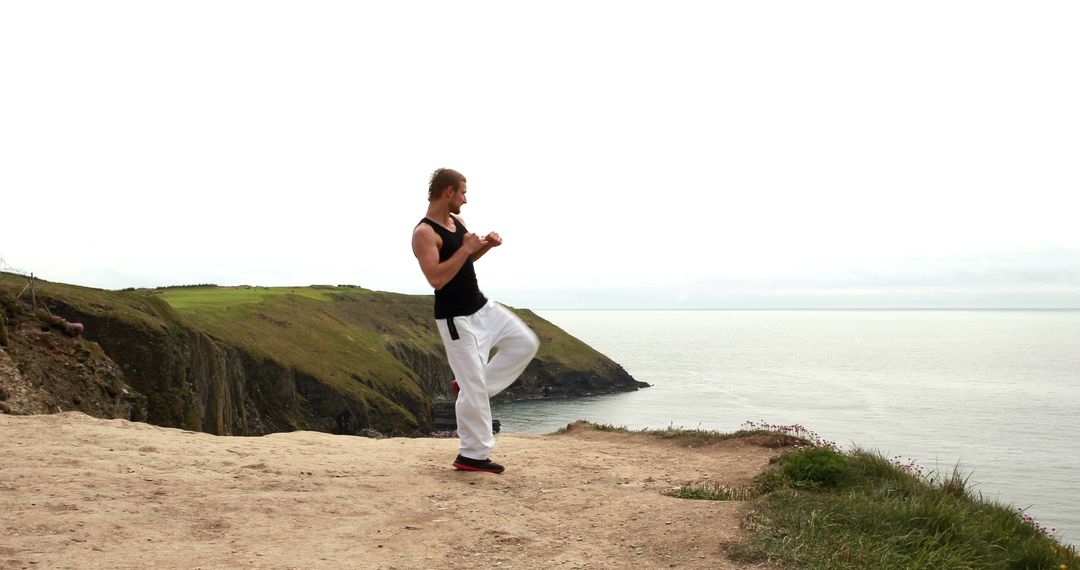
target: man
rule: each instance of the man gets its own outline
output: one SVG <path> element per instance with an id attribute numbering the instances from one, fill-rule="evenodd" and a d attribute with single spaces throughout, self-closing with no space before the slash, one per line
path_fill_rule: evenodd
<path id="1" fill-rule="evenodd" d="M 427 215 L 414 229 L 412 239 L 413 251 L 427 280 L 435 290 L 435 312 L 436 324 L 443 341 L 450 366 L 456 378 L 451 384 L 456 400 L 456 411 L 460 450 L 452 466 L 460 470 L 502 473 L 505 468 L 489 458 L 495 443 L 489 399 L 512 384 L 535 355 L 539 346 L 538 338 L 523 322 L 504 307 L 485 298 L 479 290 L 473 264 L 493 248 L 503 244 L 499 234 L 492 232 L 481 238 L 467 230 L 460 216 L 460 209 L 466 202 L 467 184 L 464 176 L 451 169 L 438 169 L 430 177 Z M 488 359 L 494 349 L 497 354 Z"/>

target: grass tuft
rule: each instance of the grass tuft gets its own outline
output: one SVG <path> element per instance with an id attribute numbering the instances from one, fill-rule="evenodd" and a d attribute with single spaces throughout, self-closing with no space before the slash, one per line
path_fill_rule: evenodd
<path id="1" fill-rule="evenodd" d="M 722 432 L 714 430 L 684 428 L 671 426 L 661 429 L 646 428 L 639 430 L 632 430 L 626 427 L 585 421 L 578 421 L 557 430 L 555 434 L 565 434 L 575 425 L 580 425 L 599 431 L 632 434 L 641 434 L 675 442 L 679 445 L 691 448 L 703 447 L 724 441 L 739 439 L 747 439 L 758 445 L 771 448 L 788 447 L 803 447 L 812 445 L 812 441 L 805 438 L 766 429 L 745 429 L 734 432 Z"/>
<path id="2" fill-rule="evenodd" d="M 753 486 L 739 487 L 730 487 L 714 481 L 689 484 L 663 492 L 664 495 L 678 498 L 704 500 L 725 501 L 749 501 L 762 495 L 759 489 Z"/>

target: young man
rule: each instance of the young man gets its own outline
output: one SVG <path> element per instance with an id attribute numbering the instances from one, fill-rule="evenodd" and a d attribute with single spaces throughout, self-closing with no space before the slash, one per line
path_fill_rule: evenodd
<path id="1" fill-rule="evenodd" d="M 435 312 L 436 324 L 445 346 L 449 364 L 457 379 L 451 385 L 456 397 L 456 411 L 460 450 L 452 466 L 460 470 L 502 473 L 505 468 L 489 458 L 495 443 L 489 399 L 512 384 L 535 355 L 539 346 L 538 338 L 523 322 L 504 307 L 485 298 L 479 290 L 473 264 L 491 249 L 502 244 L 502 238 L 493 231 L 482 238 L 468 231 L 459 215 L 461 207 L 466 203 L 467 184 L 464 176 L 451 169 L 438 169 L 432 175 L 429 185 L 429 205 L 426 215 L 414 229 L 412 239 L 413 251 L 427 280 L 435 290 Z M 488 359 L 494 349 L 497 354 Z"/>

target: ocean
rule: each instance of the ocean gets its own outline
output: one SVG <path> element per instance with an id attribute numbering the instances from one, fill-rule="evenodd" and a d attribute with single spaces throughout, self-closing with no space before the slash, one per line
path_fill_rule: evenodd
<path id="1" fill-rule="evenodd" d="M 927 470 L 949 473 L 958 465 L 984 497 L 1020 507 L 1071 545 L 1080 545 L 1080 438 L 1075 433 L 1080 415 L 1080 310 L 906 310 L 626 311 L 546 310 L 537 313 L 618 362 L 635 378 L 653 385 L 638 392 L 573 399 L 495 403 L 492 410 L 507 432 L 549 433 L 579 418 L 637 429 L 673 426 L 734 431 L 750 420 L 781 424 L 800 424 L 847 448 L 875 449 L 889 457 L 911 458 Z"/>

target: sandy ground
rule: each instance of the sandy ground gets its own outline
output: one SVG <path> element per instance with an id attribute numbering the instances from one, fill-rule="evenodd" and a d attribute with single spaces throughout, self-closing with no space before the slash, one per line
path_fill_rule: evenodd
<path id="1" fill-rule="evenodd" d="M 714 480 L 737 486 L 751 480 L 777 451 L 739 440 L 691 450 L 649 436 L 603 432 L 576 426 L 563 435 L 501 434 L 493 458 L 507 466 L 504 475 L 460 472 L 450 467 L 458 442 L 447 439 L 376 439 L 301 432 L 251 438 L 221 437 L 118 420 L 100 420 L 78 413 L 33 416 L 0 415 L 0 568 L 747 568 L 724 557 L 725 546 L 741 538 L 741 503 L 684 500 L 663 496 L 660 491 L 691 481 Z"/>

